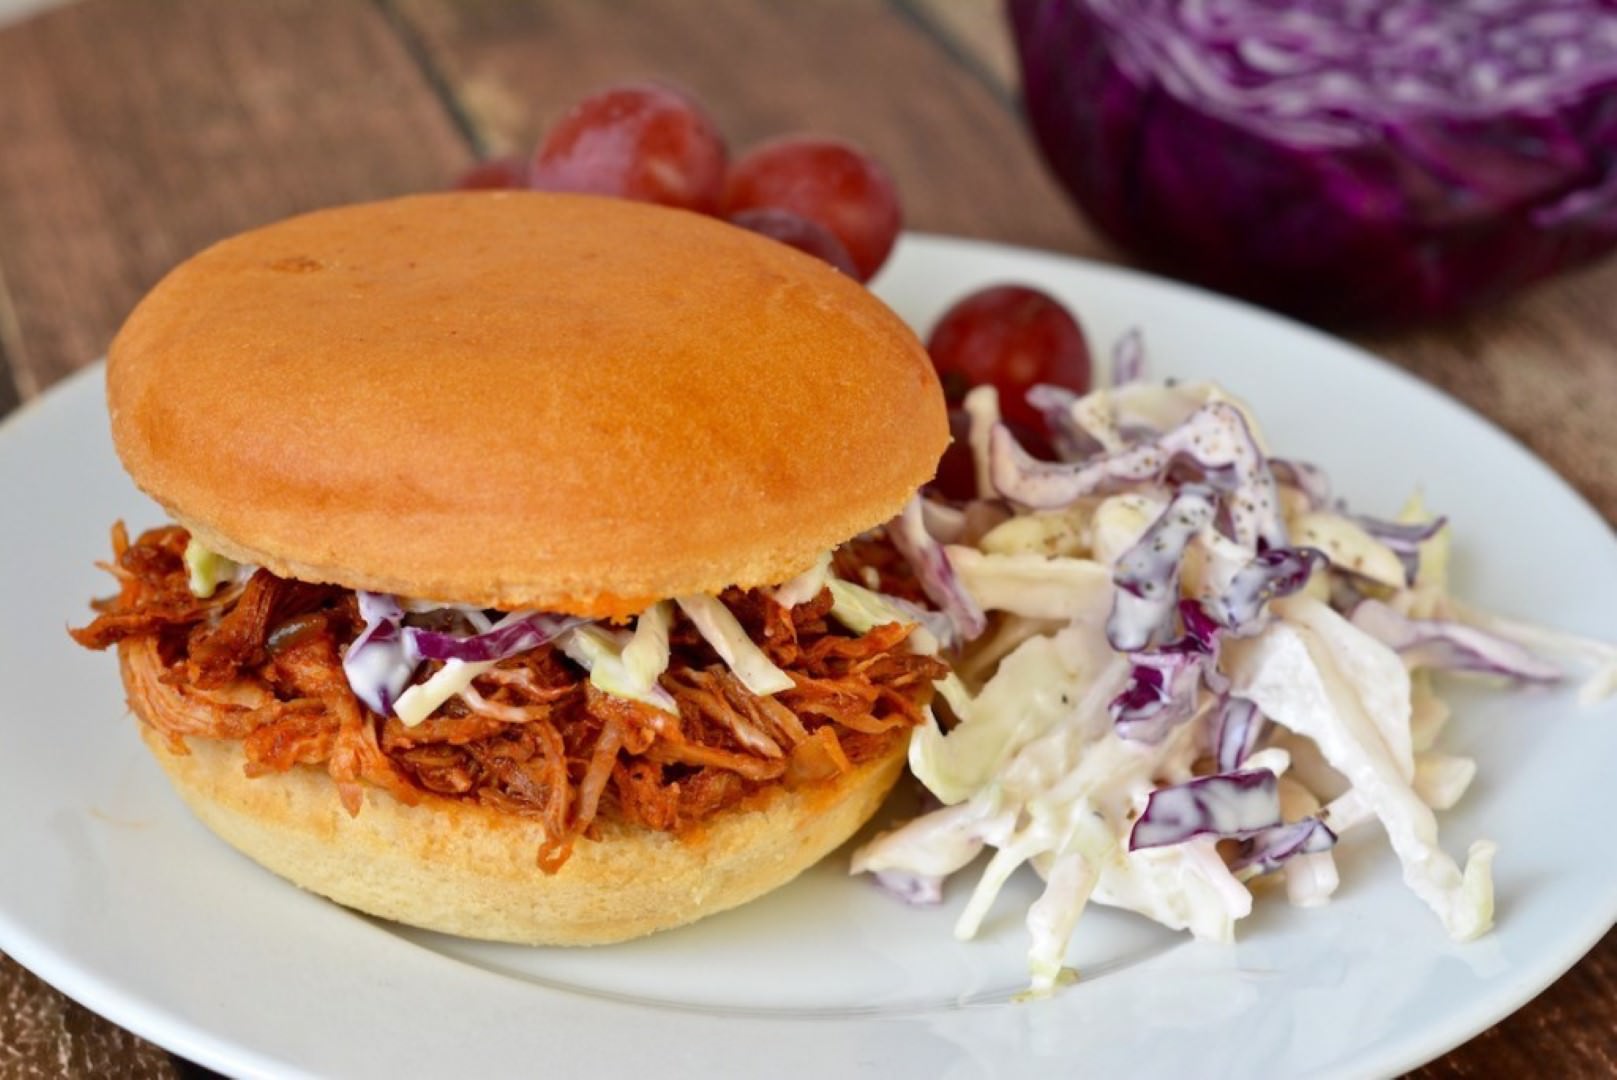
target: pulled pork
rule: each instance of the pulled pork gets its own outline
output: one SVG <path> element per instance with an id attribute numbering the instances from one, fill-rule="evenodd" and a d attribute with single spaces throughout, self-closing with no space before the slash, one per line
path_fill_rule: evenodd
<path id="1" fill-rule="evenodd" d="M 204 600 L 191 595 L 183 556 L 189 536 L 177 525 L 148 531 L 132 544 L 121 523 L 113 529 L 114 562 L 103 566 L 121 582 L 118 596 L 94 603 L 97 619 L 71 636 L 90 649 L 119 645 L 131 694 L 146 704 L 145 717 L 182 754 L 188 737 L 240 740 L 249 777 L 280 773 L 301 765 L 327 769 L 349 814 L 359 813 L 367 785 L 414 804 L 424 792 L 540 819 L 546 830 L 538 865 L 552 873 L 565 863 L 578 836 L 591 834 L 598 820 L 616 820 L 664 831 L 680 831 L 768 791 L 827 779 L 881 754 L 901 732 L 919 723 L 945 668 L 937 659 L 910 653 L 904 643 L 911 628 L 893 623 L 854 637 L 829 622 L 830 593 L 788 611 L 763 592 L 730 590 L 720 597 L 795 686 L 771 698 L 747 690 L 686 620 L 674 623 L 671 662 L 660 682 L 678 704 L 679 717 L 601 692 L 552 645 L 503 660 L 415 728 L 370 712 L 352 693 L 341 666 L 342 655 L 363 627 L 352 591 L 279 578 L 264 569 Z M 880 546 L 866 540 L 878 574 L 896 589 L 914 590 Z"/>

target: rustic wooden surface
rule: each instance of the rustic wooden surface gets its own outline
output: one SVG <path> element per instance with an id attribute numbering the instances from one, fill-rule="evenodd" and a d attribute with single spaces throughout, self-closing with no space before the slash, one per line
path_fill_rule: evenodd
<path id="1" fill-rule="evenodd" d="M 843 134 L 878 152 L 899 180 L 911 226 L 1109 258 L 1117 257 L 1063 202 L 1022 133 L 1016 111 L 1013 59 L 994 0 L 826 0 L 788 5 L 757 0 L 508 3 L 441 0 L 301 0 L 226 4 L 204 0 L 84 0 L 0 31 L 0 415 L 99 355 L 130 305 L 174 262 L 217 237 L 305 208 L 440 186 L 477 155 L 525 149 L 570 100 L 598 85 L 642 74 L 682 83 L 708 102 L 736 150 L 775 132 L 804 128 Z M 1491 417 L 1539 452 L 1612 520 L 1617 520 L 1617 303 L 1617 259 L 1609 259 L 1496 309 L 1434 330 L 1378 336 L 1367 343 Z M 1536 1000 L 1487 1032 L 1416 1075 L 1617 1075 L 1617 934 Z M 0 956 L 0 1076 L 173 1076 L 195 1071 L 57 994 L 11 960 Z"/>

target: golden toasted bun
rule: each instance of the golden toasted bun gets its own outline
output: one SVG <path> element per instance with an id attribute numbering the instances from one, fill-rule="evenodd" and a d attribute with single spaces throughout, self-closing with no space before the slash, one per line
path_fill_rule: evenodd
<path id="1" fill-rule="evenodd" d="M 311 213 L 223 241 L 173 270 L 135 310 L 109 350 L 108 395 L 116 448 L 135 481 L 212 549 L 287 577 L 505 609 L 542 608 L 599 617 L 632 614 L 659 598 L 780 582 L 807 567 L 819 553 L 890 517 L 932 473 L 948 438 L 943 398 L 923 347 L 892 312 L 857 283 L 800 252 L 704 216 L 612 199 L 514 192 L 427 195 Z"/>
<path id="2" fill-rule="evenodd" d="M 191 810 L 216 834 L 256 862 L 298 885 L 351 908 L 398 922 L 466 937 L 530 944 L 589 945 L 621 941 L 685 924 L 747 902 L 786 883 L 844 843 L 872 816 L 902 770 L 908 739 L 896 738 L 890 751 L 839 778 L 793 790 L 779 789 L 758 808 L 724 811 L 687 837 L 601 820 L 599 840 L 579 839 L 570 858 L 555 875 L 545 875 L 535 863 L 544 830 L 538 822 L 478 805 L 424 795 L 419 806 L 407 806 L 380 790 L 370 788 L 360 813 L 352 818 L 341 807 L 333 783 L 323 770 L 303 766 L 284 774 L 247 779 L 239 741 L 187 739 L 189 754 L 176 754 L 159 731 L 143 721 L 141 736 Z M 137 714 L 147 706 L 131 697 Z"/>

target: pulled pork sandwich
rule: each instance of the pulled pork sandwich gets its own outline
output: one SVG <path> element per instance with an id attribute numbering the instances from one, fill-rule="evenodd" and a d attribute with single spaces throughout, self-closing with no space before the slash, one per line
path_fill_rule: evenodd
<path id="1" fill-rule="evenodd" d="M 747 901 L 790 880 L 857 831 L 893 783 L 939 677 L 924 561 L 893 520 L 931 474 L 948 438 L 943 398 L 923 348 L 900 320 L 853 280 L 783 245 L 698 215 L 621 201 L 531 193 L 420 196 L 308 214 L 224 241 L 178 267 L 137 307 L 110 350 L 106 384 L 115 444 L 127 471 L 177 522 L 133 537 L 115 526 L 110 569 L 120 589 L 74 637 L 89 648 L 115 647 L 144 740 L 192 811 L 229 843 L 292 882 L 368 913 L 454 934 L 531 943 L 602 944 L 678 925 Z"/>

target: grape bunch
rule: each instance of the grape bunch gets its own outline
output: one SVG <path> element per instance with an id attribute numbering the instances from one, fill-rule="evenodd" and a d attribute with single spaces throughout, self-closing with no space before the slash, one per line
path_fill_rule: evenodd
<path id="1" fill-rule="evenodd" d="M 885 168 L 859 148 L 843 140 L 794 134 L 767 141 L 730 162 L 722 135 L 705 109 L 684 93 L 659 83 L 637 82 L 611 86 L 574 104 L 545 136 L 530 159 L 500 158 L 477 163 L 454 186 L 467 190 L 526 188 L 624 197 L 714 215 L 813 255 L 864 283 L 885 263 L 900 230 L 902 217 L 896 188 Z"/>

